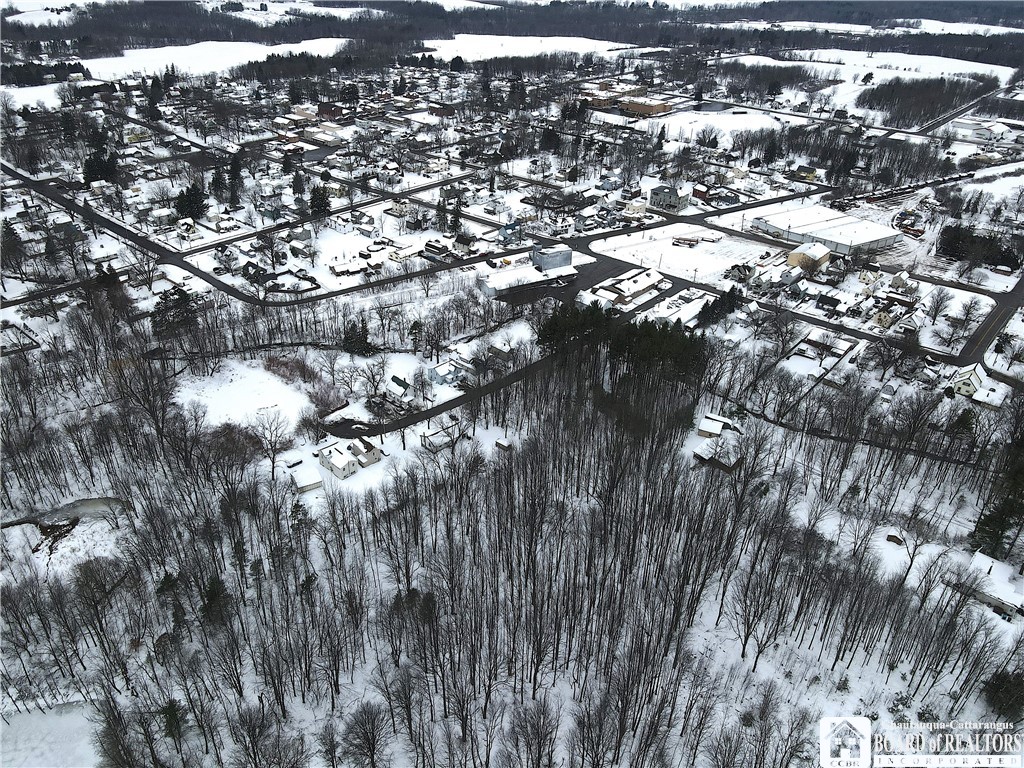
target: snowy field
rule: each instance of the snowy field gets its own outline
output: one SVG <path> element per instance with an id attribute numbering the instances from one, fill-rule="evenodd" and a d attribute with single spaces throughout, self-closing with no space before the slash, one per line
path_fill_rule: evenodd
<path id="1" fill-rule="evenodd" d="M 858 83 L 869 72 L 873 74 L 872 85 L 877 85 L 897 77 L 907 79 L 959 76 L 967 76 L 973 73 L 996 75 L 1004 84 L 1012 75 L 1013 69 L 1009 67 L 982 64 L 964 59 L 887 52 L 878 54 L 868 52 L 831 49 L 816 50 L 800 50 L 791 52 L 792 60 L 755 55 L 741 56 L 731 60 L 749 65 L 780 66 L 801 65 L 812 69 L 821 77 L 834 77 L 842 82 L 827 89 L 826 93 L 831 96 L 834 107 L 854 108 L 857 96 L 867 87 Z M 787 90 L 794 98 L 799 95 Z M 869 113 L 880 118 L 880 113 Z"/>
<path id="2" fill-rule="evenodd" d="M 873 71 L 877 80 L 881 74 L 906 77 L 936 77 L 982 73 L 996 76 L 1004 83 L 1011 77 L 1014 71 L 1012 67 L 983 64 L 969 60 L 935 56 L 887 52 L 879 53 L 833 49 L 799 50 L 793 52 L 794 57 L 825 66 L 826 71 L 838 66 L 844 71 L 849 70 L 850 76 Z"/>
<path id="3" fill-rule="evenodd" d="M 87 59 L 81 62 L 95 78 L 114 79 L 135 73 L 151 74 L 161 72 L 173 63 L 180 73 L 200 74 L 226 70 L 232 67 L 252 61 L 260 61 L 272 54 L 283 54 L 304 52 L 316 55 L 331 55 L 347 40 L 343 38 L 318 38 L 289 44 L 271 45 L 249 42 L 208 41 L 186 46 L 171 46 L 125 50 L 124 56 Z"/>
<path id="4" fill-rule="evenodd" d="M 595 251 L 667 274 L 703 283 L 726 285 L 723 274 L 730 266 L 763 255 L 765 249 L 763 245 L 737 237 L 732 237 L 692 224 L 673 224 L 648 233 L 641 232 L 633 235 L 620 235 L 597 241 L 592 246 Z M 673 237 L 722 237 L 718 242 L 701 241 L 693 247 L 672 245 Z"/>
<path id="5" fill-rule="evenodd" d="M 59 13 L 52 10 L 44 9 L 39 10 L 30 10 L 12 15 L 7 17 L 7 21 L 23 24 L 27 26 L 37 26 L 69 23 L 74 18 L 74 12 L 67 12 Z"/>
<path id="6" fill-rule="evenodd" d="M 60 100 L 57 93 L 60 83 L 39 86 L 25 87 L 20 88 L 4 86 L 0 89 L 12 95 L 17 106 L 27 105 L 35 105 L 40 102 L 50 108 L 60 107 Z"/>
<path id="7" fill-rule="evenodd" d="M 57 706 L 44 714 L 37 711 L 26 713 L 5 715 L 8 721 L 0 731 L 0 745 L 2 753 L 2 762 L 5 768 L 81 768 L 97 765 L 99 757 L 92 745 L 92 725 L 87 719 L 87 706 L 80 704 L 67 704 Z"/>
<path id="8" fill-rule="evenodd" d="M 912 26 L 897 26 L 893 28 L 880 28 L 867 25 L 829 22 L 787 21 L 778 22 L 756 21 L 729 22 L 704 25 L 714 27 L 757 30 L 768 30 L 774 25 L 788 31 L 819 31 L 859 35 L 904 34 L 975 34 L 992 35 L 1018 33 L 1024 33 L 1024 29 L 1011 27 L 957 22 L 948 22 L 926 19 L 914 19 L 913 23 L 920 23 L 920 27 Z M 911 20 L 898 20 L 904 23 Z"/>
<path id="9" fill-rule="evenodd" d="M 214 424 L 229 422 L 244 424 L 254 418 L 263 409 L 276 409 L 294 425 L 302 409 L 310 404 L 307 396 L 277 376 L 265 370 L 256 363 L 231 361 L 225 361 L 218 373 L 208 377 L 188 377 L 183 380 L 177 394 L 180 403 L 197 402 L 207 407 L 207 420 Z"/>
<path id="10" fill-rule="evenodd" d="M 1024 186 L 1024 161 L 982 169 L 976 172 L 974 178 L 961 186 L 964 193 L 970 193 L 978 191 L 990 193 L 997 200 L 1006 197 L 1015 198 L 1017 190 Z"/>
<path id="11" fill-rule="evenodd" d="M 462 56 L 466 61 L 508 56 L 531 56 L 563 51 L 577 54 L 590 53 L 606 56 L 633 46 L 619 42 L 595 40 L 579 37 L 551 37 L 457 34 L 452 40 L 428 40 L 423 42 L 426 47 L 433 50 L 435 57 L 450 59 L 456 56 Z"/>
<path id="12" fill-rule="evenodd" d="M 753 130 L 779 127 L 782 123 L 769 114 L 752 110 L 744 113 L 683 111 L 666 115 L 657 119 L 637 120 L 625 116 L 597 111 L 590 112 L 592 119 L 599 122 L 620 125 L 627 125 L 641 131 L 658 133 L 664 125 L 667 138 L 691 142 L 704 126 L 711 125 L 727 135 L 738 130 Z M 801 118 L 787 118 L 785 122 L 789 124 L 802 124 L 808 121 Z"/>

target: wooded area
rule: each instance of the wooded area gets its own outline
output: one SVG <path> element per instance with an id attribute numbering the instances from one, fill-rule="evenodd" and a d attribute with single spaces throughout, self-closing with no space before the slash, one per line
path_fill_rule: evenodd
<path id="1" fill-rule="evenodd" d="M 2 589 L 7 624 L 3 676 L 9 704 L 19 710 L 81 697 L 97 700 L 103 765 L 138 766 L 386 765 L 389 756 L 405 752 L 415 766 L 554 766 L 557 753 L 574 766 L 696 766 L 799 765 L 812 751 L 817 713 L 788 692 L 842 691 L 849 675 L 897 676 L 909 702 L 944 719 L 957 716 L 984 691 L 1006 717 L 1020 716 L 1020 700 L 1004 694 L 1024 681 L 1024 638 L 1007 644 L 998 620 L 974 609 L 969 577 L 945 551 L 924 558 L 913 544 L 906 573 L 886 574 L 870 543 L 881 526 L 897 526 L 912 541 L 954 541 L 953 517 L 971 498 L 994 510 L 1020 492 L 1004 482 L 1019 464 L 1019 453 L 993 445 L 990 436 L 1024 424 L 1024 398 L 997 412 L 969 416 L 951 399 L 912 394 L 877 412 L 855 375 L 837 389 L 805 386 L 775 363 L 796 339 L 797 324 L 782 314 L 759 323 L 757 355 L 712 338 L 689 339 L 679 328 L 611 325 L 597 315 L 565 310 L 551 322 L 535 307 L 540 340 L 559 354 L 534 376 L 480 400 L 460 415 L 467 435 L 496 424 L 521 440 L 518 449 L 490 457 L 468 438 L 443 453 L 418 452 L 380 487 L 360 496 L 328 488 L 324 509 L 312 510 L 269 467 L 282 435 L 268 423 L 210 425 L 201 409 L 175 402 L 175 377 L 184 368 L 209 374 L 228 356 L 275 356 L 275 371 L 302 371 L 325 386 L 342 378 L 338 355 L 312 346 L 342 338 L 350 321 L 331 303 L 277 310 L 229 305 L 201 312 L 162 308 L 177 332 L 157 339 L 112 296 L 116 283 L 67 317 L 67 333 L 43 358 L 5 357 L 2 374 L 5 505 L 40 510 L 71 492 L 115 496 L 126 503 L 110 520 L 121 532 L 117 554 L 87 560 L 64 576 L 40 574 L 30 558 L 9 558 L 12 581 Z M 742 432 L 732 473 L 696 464 L 679 447 L 705 407 L 732 415 Z M 362 317 L 375 344 L 396 343 L 395 319 Z M 1019 538 L 1024 521 L 1013 515 L 994 519 L 999 546 Z M 836 518 L 852 547 L 840 549 L 820 532 L 824 520 Z M 715 654 L 708 635 L 740 655 Z M 470 302 L 460 312 L 490 310 Z M 449 324 L 466 316 L 449 308 Z"/>

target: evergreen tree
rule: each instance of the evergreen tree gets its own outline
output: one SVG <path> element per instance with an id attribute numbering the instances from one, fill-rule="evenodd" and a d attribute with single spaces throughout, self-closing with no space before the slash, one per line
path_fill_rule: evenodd
<path id="1" fill-rule="evenodd" d="M 205 216 L 209 209 L 209 205 L 206 195 L 201 188 L 194 184 L 179 193 L 175 202 L 175 209 L 179 217 L 197 220 Z"/>
<path id="2" fill-rule="evenodd" d="M 242 184 L 242 160 L 240 151 L 232 155 L 229 167 L 228 178 L 229 204 L 233 207 L 237 207 L 240 203 Z"/>
<path id="3" fill-rule="evenodd" d="M 154 336 L 158 338 L 171 338 L 195 326 L 197 322 L 197 310 L 194 300 L 193 295 L 180 288 L 176 287 L 163 293 L 158 300 L 151 316 L 150 320 Z"/>
<path id="4" fill-rule="evenodd" d="M 330 213 L 330 205 L 327 192 L 324 186 L 317 184 L 312 187 L 310 191 L 310 213 L 317 218 L 324 218 Z"/>
<path id="5" fill-rule="evenodd" d="M 211 184 L 211 191 L 215 198 L 219 202 L 223 202 L 227 193 L 228 186 L 222 167 L 217 167 L 213 174 Z"/>
<path id="6" fill-rule="evenodd" d="M 442 233 L 448 231 L 448 215 L 447 202 L 443 195 L 439 195 L 435 213 L 435 228 Z"/>
<path id="7" fill-rule="evenodd" d="M 457 234 L 461 233 L 462 225 L 461 213 L 462 209 L 462 202 L 461 197 L 456 197 L 452 211 L 450 223 L 450 229 L 452 233 Z"/>
<path id="8" fill-rule="evenodd" d="M 105 154 L 101 151 L 96 151 L 85 159 L 83 166 L 83 179 L 86 184 L 90 184 L 95 181 L 104 180 L 112 183 L 116 182 L 119 170 L 119 165 L 116 153 Z"/>
<path id="9" fill-rule="evenodd" d="M 293 176 L 292 181 L 292 191 L 295 196 L 302 196 L 305 192 L 305 180 L 300 171 L 296 171 Z"/>
<path id="10" fill-rule="evenodd" d="M 17 273 L 21 273 L 25 255 L 25 248 L 21 237 L 8 219 L 4 219 L 2 225 L 2 241 L 0 241 L 0 252 L 2 256 L 4 266 Z"/>

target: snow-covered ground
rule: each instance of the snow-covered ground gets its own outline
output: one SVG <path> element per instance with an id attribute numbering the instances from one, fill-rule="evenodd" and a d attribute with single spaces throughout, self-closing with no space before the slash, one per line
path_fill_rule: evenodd
<path id="1" fill-rule="evenodd" d="M 610 55 L 615 51 L 633 47 L 620 42 L 595 40 L 581 37 L 557 37 L 456 34 L 452 40 L 424 40 L 425 47 L 433 49 L 435 57 L 449 59 L 461 55 L 466 61 L 508 56 L 531 56 L 556 52 L 585 53 L 592 53 L 600 55 Z"/>
<path id="2" fill-rule="evenodd" d="M 880 53 L 832 49 L 816 50 L 799 50 L 788 53 L 786 59 L 755 55 L 741 56 L 729 60 L 751 65 L 778 66 L 802 65 L 815 71 L 822 78 L 833 78 L 842 81 L 826 90 L 834 107 L 854 108 L 857 96 L 866 86 L 858 84 L 862 77 L 870 72 L 874 75 L 871 85 L 877 85 L 894 78 L 913 79 L 958 76 L 967 76 L 974 73 L 988 74 L 998 77 L 1003 84 L 1012 76 L 1013 68 L 984 64 L 964 59 L 889 52 Z"/>
<path id="3" fill-rule="evenodd" d="M 963 184 L 962 189 L 964 193 L 979 191 L 986 192 L 993 195 L 996 200 L 1006 197 L 1015 196 L 1017 190 L 1024 186 L 1024 162 L 1018 162 L 984 169 L 977 171 L 973 179 Z"/>
<path id="4" fill-rule="evenodd" d="M 906 78 L 921 77 L 938 77 L 981 73 L 995 75 L 1005 84 L 1014 72 L 1012 67 L 983 64 L 971 60 L 934 56 L 888 52 L 880 53 L 834 49 L 800 50 L 791 52 L 793 56 L 830 71 L 836 67 L 850 80 L 854 74 L 863 74 L 869 71 L 875 72 L 875 84 L 880 83 L 879 77 L 884 75 L 883 80 L 895 76 Z"/>
<path id="5" fill-rule="evenodd" d="M 787 31 L 810 31 L 814 30 L 858 35 L 899 34 L 974 34 L 992 35 L 1018 33 L 1024 33 L 1024 29 L 1012 27 L 958 22 L 949 22 L 927 19 L 916 19 L 912 20 L 898 20 L 903 22 L 912 21 L 915 26 L 898 25 L 891 28 L 873 27 L 868 25 L 830 22 L 790 21 L 775 22 L 760 21 L 725 22 L 706 26 L 740 29 L 765 30 L 775 26 Z"/>
<path id="6" fill-rule="evenodd" d="M 114 556 L 117 552 L 116 533 L 109 522 L 101 517 L 82 517 L 78 524 L 51 549 L 47 543 L 35 550 L 41 539 L 39 529 L 33 525 L 14 526 L 6 530 L 4 534 L 13 552 L 32 552 L 31 556 L 42 572 L 62 575 L 70 573 L 74 567 L 93 557 Z"/>
<path id="7" fill-rule="evenodd" d="M 347 40 L 343 38 L 318 38 L 289 44 L 271 45 L 250 42 L 210 41 L 184 46 L 169 46 L 126 50 L 123 56 L 86 59 L 81 62 L 95 78 L 114 79 L 135 73 L 151 74 L 161 72 L 173 63 L 179 72 L 194 74 L 223 71 L 246 62 L 264 60 L 268 55 L 306 52 L 316 55 L 331 55 Z"/>
<path id="8" fill-rule="evenodd" d="M 60 100 L 58 94 L 59 83 L 46 85 L 20 88 L 7 86 L 1 86 L 0 90 L 11 94 L 17 106 L 32 105 L 42 102 L 47 108 L 55 108 L 60 106 Z"/>
<path id="9" fill-rule="evenodd" d="M 597 252 L 656 270 L 662 273 L 704 283 L 726 285 L 722 275 L 730 266 L 763 255 L 765 247 L 758 243 L 736 237 L 725 236 L 711 230 L 690 224 L 674 224 L 648 232 L 615 236 L 593 243 L 592 247 Z M 715 242 L 702 241 L 694 246 L 674 246 L 671 241 L 679 236 L 699 238 L 703 235 L 722 239 Z"/>
<path id="10" fill-rule="evenodd" d="M 310 404 L 308 397 L 296 388 L 254 362 L 241 362 L 228 360 L 223 363 L 217 373 L 209 377 L 187 377 L 181 383 L 177 397 L 182 404 L 197 402 L 207 407 L 207 422 L 218 424 L 231 421 L 240 424 L 245 424 L 266 409 L 277 410 L 294 425 L 302 409 Z"/>
<path id="11" fill-rule="evenodd" d="M 7 721 L 0 730 L 0 744 L 5 768 L 80 768 L 97 765 L 99 757 L 92 743 L 93 726 L 87 719 L 88 707 L 83 704 L 63 704 L 55 707 L 44 714 L 39 712 L 6 714 Z"/>
<path id="12" fill-rule="evenodd" d="M 1024 346 L 1024 310 L 1018 310 L 1006 324 L 1005 331 L 1012 336 L 1011 343 L 1004 345 L 1002 353 L 994 352 L 998 342 L 993 342 L 992 346 L 986 351 L 984 360 L 986 365 L 993 369 L 1018 378 L 1024 378 L 1024 364 L 1014 361 L 1012 352 Z"/>
<path id="13" fill-rule="evenodd" d="M 12 15 L 7 17 L 7 21 L 23 24 L 27 26 L 38 26 L 69 23 L 75 15 L 73 11 L 66 11 L 62 13 L 47 9 L 40 10 L 30 10 Z"/>
<path id="14" fill-rule="evenodd" d="M 592 120 L 619 125 L 627 125 L 637 130 L 658 133 L 664 126 L 667 138 L 692 142 L 704 126 L 712 126 L 727 136 L 737 130 L 753 130 L 780 127 L 783 123 L 801 125 L 807 122 L 805 118 L 793 117 L 781 118 L 751 109 L 738 112 L 728 111 L 679 111 L 657 118 L 639 120 L 616 114 L 597 111 L 591 113 Z"/>

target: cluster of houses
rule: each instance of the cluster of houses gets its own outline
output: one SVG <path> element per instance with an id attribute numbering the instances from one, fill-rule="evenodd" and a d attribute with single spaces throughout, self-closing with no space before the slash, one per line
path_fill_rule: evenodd
<path id="1" fill-rule="evenodd" d="M 499 368 L 507 368 L 512 362 L 514 350 L 510 343 L 499 341 L 493 341 L 485 349 L 474 352 L 467 344 L 456 344 L 447 348 L 442 359 L 426 371 L 430 381 L 437 385 L 457 385 L 482 375 L 488 370 Z"/>
<path id="2" fill-rule="evenodd" d="M 724 273 L 725 278 L 757 294 L 785 293 L 795 300 L 812 300 L 816 308 L 828 317 L 847 317 L 866 322 L 885 330 L 892 329 L 902 335 L 914 334 L 923 327 L 925 316 L 921 303 L 928 293 L 922 293 L 921 284 L 904 270 L 892 275 L 885 273 L 877 263 L 867 263 L 856 272 L 860 290 L 853 292 L 838 288 L 850 270 L 847 260 L 820 243 L 809 242 L 787 251 L 766 253 L 761 257 L 745 263 L 733 264 Z"/>

